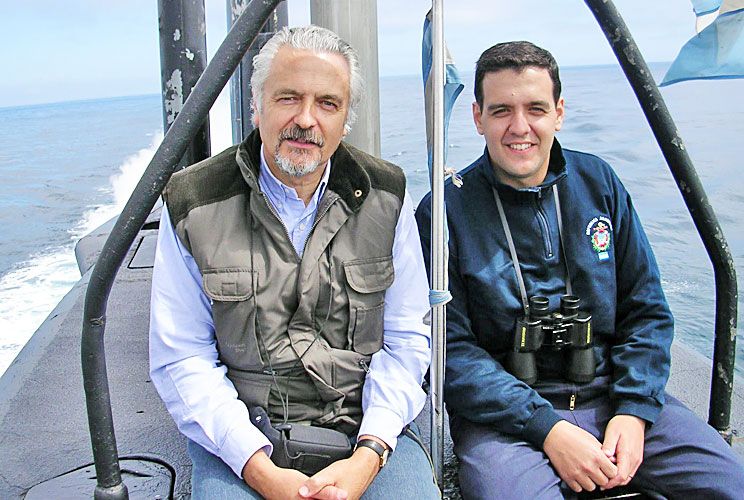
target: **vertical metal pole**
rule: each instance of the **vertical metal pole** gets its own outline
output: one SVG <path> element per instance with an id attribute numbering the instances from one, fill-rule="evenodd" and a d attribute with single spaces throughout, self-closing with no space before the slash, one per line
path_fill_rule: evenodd
<path id="1" fill-rule="evenodd" d="M 282 1 L 273 12 L 262 28 L 260 33 L 243 58 L 238 68 L 233 75 L 230 81 L 230 101 L 232 121 L 232 139 L 234 144 L 241 142 L 253 129 L 251 103 L 252 94 L 250 86 L 250 81 L 252 74 L 252 61 L 266 42 L 275 32 L 288 25 L 288 9 L 286 1 Z M 227 0 L 227 20 L 228 28 L 232 25 L 249 4 L 251 0 Z"/>
<path id="2" fill-rule="evenodd" d="M 357 119 L 350 133 L 345 137 L 345 141 L 375 156 L 380 156 L 379 84 L 377 30 L 377 11 L 376 0 L 357 0 L 353 2 L 346 0 L 311 0 L 311 23 L 333 30 L 357 51 L 365 89 L 364 97 L 357 110 Z"/>
<path id="3" fill-rule="evenodd" d="M 432 66 L 431 75 L 433 102 L 433 127 L 431 184 L 432 188 L 431 247 L 431 259 L 430 286 L 432 290 L 447 290 L 447 251 L 444 230 L 444 87 L 445 76 L 443 24 L 443 7 L 442 0 L 433 0 L 432 5 Z M 443 487 L 444 440 L 443 429 L 444 408 L 443 389 L 444 383 L 446 314 L 445 303 L 432 307 L 432 360 L 430 369 L 431 379 L 430 397 L 431 401 L 431 454 L 435 471 L 439 485 Z"/>
<path id="4" fill-rule="evenodd" d="M 730 423 L 731 401 L 734 377 L 738 290 L 734 262 L 724 234 L 675 125 L 652 75 L 620 14 L 611 0 L 585 0 L 600 25 L 633 89 L 655 136 L 713 265 L 716 288 L 715 342 L 708 423 L 713 427 L 730 443 L 732 438 Z"/>
<path id="5" fill-rule="evenodd" d="M 164 131 L 169 128 L 182 108 L 185 101 L 203 72 L 207 62 L 204 0 L 158 0 L 162 92 Z M 180 169 L 210 157 L 209 122 L 207 118 L 179 163 Z"/>

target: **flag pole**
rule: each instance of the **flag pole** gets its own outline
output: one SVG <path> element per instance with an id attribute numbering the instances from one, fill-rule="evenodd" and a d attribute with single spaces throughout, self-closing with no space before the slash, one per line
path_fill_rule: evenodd
<path id="1" fill-rule="evenodd" d="M 433 160 L 431 172 L 432 211 L 431 224 L 431 261 L 430 286 L 432 290 L 447 290 L 446 255 L 444 225 L 444 83 L 443 0 L 432 0 L 432 68 L 431 72 L 433 99 L 432 156 Z M 444 405 L 443 396 L 445 352 L 445 304 L 441 303 L 432 306 L 431 315 L 432 343 L 432 357 L 430 371 L 431 430 L 430 451 L 438 484 L 443 488 L 443 463 L 444 459 L 443 446 L 444 435 L 443 428 Z"/>

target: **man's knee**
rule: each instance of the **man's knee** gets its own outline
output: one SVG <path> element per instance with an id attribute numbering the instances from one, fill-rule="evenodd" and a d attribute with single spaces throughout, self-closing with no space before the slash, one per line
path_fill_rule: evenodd
<path id="1" fill-rule="evenodd" d="M 655 424 L 650 427 L 647 437 L 644 462 L 640 471 L 659 491 L 667 491 L 670 496 L 695 497 L 699 494 L 711 498 L 741 498 L 744 487 L 744 460 L 719 436 L 717 432 L 676 399 L 670 397 Z"/>
<path id="2" fill-rule="evenodd" d="M 516 498 L 522 499 L 531 498 L 563 498 L 560 491 L 560 479 L 544 454 L 526 443 L 519 444 L 515 443 L 504 447 L 483 441 L 466 451 L 459 447 L 460 454 L 459 479 L 460 487 L 464 498 L 472 499 Z"/>
<path id="3" fill-rule="evenodd" d="M 463 498 L 488 500 L 496 498 L 535 499 L 563 499 L 560 488 L 560 479 L 548 465 L 545 470 L 533 469 L 526 471 L 515 470 L 514 466 L 506 466 L 502 463 L 487 463 L 474 467 L 461 461 L 459 471 L 459 483 Z"/>

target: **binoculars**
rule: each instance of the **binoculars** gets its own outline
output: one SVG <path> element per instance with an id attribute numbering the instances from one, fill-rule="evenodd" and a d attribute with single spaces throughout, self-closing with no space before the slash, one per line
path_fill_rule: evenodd
<path id="1" fill-rule="evenodd" d="M 580 298 L 572 295 L 563 295 L 560 301 L 560 310 L 552 313 L 548 312 L 549 302 L 547 297 L 537 296 L 529 298 L 529 314 L 517 320 L 513 342 L 513 348 L 507 355 L 507 370 L 517 378 L 531 386 L 538 378 L 536 351 L 542 347 L 556 351 L 563 351 L 564 377 L 571 382 L 584 383 L 592 381 L 595 375 L 596 365 L 593 349 L 593 338 L 591 330 L 591 315 L 579 310 Z"/>

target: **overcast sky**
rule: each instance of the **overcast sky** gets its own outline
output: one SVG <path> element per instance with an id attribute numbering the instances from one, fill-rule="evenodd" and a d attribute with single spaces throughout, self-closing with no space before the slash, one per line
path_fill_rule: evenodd
<path id="1" fill-rule="evenodd" d="M 157 0 L 43 0 L 27 1 L 3 0 L 0 4 L 0 45 L 5 63 L 0 80 L 0 107 L 91 98 L 158 93 L 160 88 Z M 445 0 L 445 36 L 451 53 L 462 72 L 471 72 L 476 59 L 483 50 L 496 42 L 517 39 L 530 40 L 550 50 L 562 66 L 614 63 L 615 59 L 595 20 L 582 0 Z M 615 0 L 616 4 L 648 61 L 671 61 L 694 32 L 694 16 L 689 0 Z M 415 74 L 420 71 L 420 41 L 423 18 L 431 3 L 424 0 L 378 0 L 379 62 L 381 76 Z M 225 0 L 206 0 L 207 18 L 207 48 L 211 55 L 224 37 L 226 19 Z M 290 24 L 307 24 L 309 20 L 308 0 L 289 0 Z"/>

